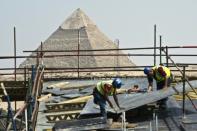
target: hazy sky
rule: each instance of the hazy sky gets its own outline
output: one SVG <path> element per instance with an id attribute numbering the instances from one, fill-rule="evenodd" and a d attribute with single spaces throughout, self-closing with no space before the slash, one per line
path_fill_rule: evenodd
<path id="1" fill-rule="evenodd" d="M 21 52 L 24 50 L 32 50 L 37 48 L 41 41 L 45 41 L 72 12 L 78 8 L 80 8 L 96 23 L 100 30 L 106 34 L 111 40 L 118 39 L 120 40 L 120 47 L 142 47 L 153 46 L 153 28 L 154 24 L 157 24 L 158 36 L 162 34 L 164 44 L 169 46 L 180 45 L 197 45 L 197 0 L 0 0 L 0 56 L 13 55 L 13 27 L 16 26 L 17 40 L 17 55 L 28 55 Z M 148 59 L 143 57 L 132 57 L 135 63 L 139 65 L 144 64 L 153 64 L 152 60 L 148 61 Z M 0 60 L 0 67 L 11 67 L 13 65 L 4 60 Z M 182 58 L 175 59 L 181 62 Z M 17 64 L 19 64 L 21 60 L 17 60 Z M 144 53 L 143 51 L 133 53 Z M 184 58 L 184 60 L 191 60 L 188 58 Z M 192 51 L 197 53 L 197 49 Z M 147 61 L 143 60 L 147 59 Z"/>

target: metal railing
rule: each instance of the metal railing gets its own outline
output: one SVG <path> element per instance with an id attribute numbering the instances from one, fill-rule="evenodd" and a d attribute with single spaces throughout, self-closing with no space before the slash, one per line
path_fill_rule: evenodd
<path id="1" fill-rule="evenodd" d="M 25 74 L 24 78 L 25 80 L 27 76 L 30 78 L 29 75 L 32 74 L 30 81 L 31 84 L 29 84 L 29 90 L 30 90 L 28 95 L 29 97 L 23 107 L 15 114 L 14 118 L 18 118 L 16 117 L 23 112 L 27 109 L 28 109 L 28 113 L 27 118 L 32 123 L 27 123 L 29 129 L 30 128 L 35 129 L 36 121 L 38 110 L 38 104 L 37 99 L 41 92 L 42 86 L 42 80 L 45 74 L 62 73 L 67 73 L 74 72 L 79 73 L 77 74 L 84 72 L 119 72 L 138 71 L 142 71 L 144 67 L 148 66 L 146 65 L 141 65 L 143 66 L 122 66 L 118 67 L 114 66 L 106 67 L 82 67 L 78 66 L 77 68 L 42 68 L 42 69 L 38 67 L 36 71 L 35 76 L 33 76 L 34 71 L 30 67 L 20 68 L 1 68 L 0 70 L 9 71 L 16 70 L 12 73 L 0 73 L 2 75 L 15 75 L 17 79 L 17 75 Z M 59 57 L 82 56 L 96 56 L 94 57 L 101 56 L 112 56 L 110 57 L 119 56 L 155 56 L 153 57 L 159 56 L 161 60 L 164 55 L 166 58 L 166 65 L 169 67 L 176 67 L 176 70 L 171 70 L 173 71 L 177 71 L 181 72 L 183 78 L 183 82 L 185 85 L 185 81 L 188 83 L 192 90 L 196 93 L 195 89 L 194 89 L 185 75 L 185 71 L 193 71 L 197 72 L 197 70 L 186 70 L 184 64 L 179 63 L 179 64 L 175 63 L 171 58 L 171 56 L 185 56 L 190 57 L 197 56 L 197 54 L 173 54 L 169 55 L 168 51 L 169 49 L 180 48 L 197 48 L 197 46 L 175 46 L 171 47 L 165 46 L 167 47 L 157 47 L 133 48 L 111 49 L 107 49 L 85 50 L 80 50 L 81 51 L 79 52 L 104 51 L 109 51 L 130 50 L 141 50 L 158 49 L 162 50 L 165 54 L 114 54 L 110 54 L 109 52 L 106 54 L 101 54 L 103 53 L 91 55 L 82 54 L 62 55 L 44 55 L 45 52 L 75 52 L 80 51 L 78 50 L 50 50 L 32 51 L 23 51 L 26 52 L 36 52 L 37 56 L 1 56 L 0 59 L 11 59 L 32 58 L 37 59 L 37 67 L 39 64 L 39 59 Z M 191 98 L 185 93 L 184 88 L 185 87 L 183 84 L 183 94 L 185 94 L 189 99 L 194 107 L 196 107 L 193 102 Z M 185 65 L 197 65 L 197 64 L 193 63 L 186 64 L 185 62 Z M 185 112 L 185 104 L 183 104 L 183 112 Z M 17 72 L 17 70 L 25 70 L 21 72 Z M 183 66 L 183 71 L 179 68 Z M 172 64 L 170 66 L 169 60 L 170 60 Z M 79 74 L 78 76 L 77 78 L 81 78 Z M 154 65 L 147 65 L 152 67 Z"/>
<path id="2" fill-rule="evenodd" d="M 185 96 L 187 96 L 187 97 L 191 103 L 194 109 L 197 111 L 197 107 L 190 96 L 186 93 L 185 87 L 186 81 L 187 83 L 193 92 L 197 95 L 197 93 L 195 89 L 189 81 L 189 80 L 186 74 L 186 69 L 185 71 L 186 66 L 188 66 L 187 64 L 183 65 L 181 66 L 183 66 L 183 70 L 180 69 L 180 68 L 174 61 L 171 57 L 172 56 L 168 54 L 168 48 L 166 45 L 166 48 L 162 47 L 159 49 L 162 51 L 166 54 L 166 62 L 168 67 L 169 65 L 168 60 L 172 61 L 171 62 L 178 70 L 182 75 L 183 89 L 183 104 L 182 108 L 183 112 L 183 117 L 185 117 Z M 195 63 L 194 65 L 196 65 Z"/>

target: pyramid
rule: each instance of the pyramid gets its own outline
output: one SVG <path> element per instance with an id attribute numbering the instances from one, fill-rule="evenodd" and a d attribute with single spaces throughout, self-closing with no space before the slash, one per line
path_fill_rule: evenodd
<path id="1" fill-rule="evenodd" d="M 78 42 L 80 43 L 80 47 L 79 45 L 80 50 L 104 49 L 118 49 L 117 44 L 116 44 L 103 34 L 94 23 L 81 9 L 77 9 L 61 24 L 57 30 L 53 33 L 49 37 L 43 44 L 42 49 L 45 50 L 77 50 L 78 48 Z M 128 57 L 124 56 L 79 56 L 79 65 L 81 68 L 92 67 L 108 67 L 127 66 L 131 66 L 136 65 L 130 61 Z M 63 57 L 43 58 L 43 63 L 46 67 L 51 68 L 77 68 L 78 66 L 78 56 L 65 56 Z M 97 54 L 116 54 L 118 53 L 122 54 L 122 51 L 104 51 L 100 52 L 92 51 L 90 52 L 80 52 L 80 54 L 92 55 Z M 20 64 L 20 67 L 25 67 L 23 66 L 29 67 L 32 65 L 36 64 L 36 60 L 37 59 L 29 58 Z M 77 55 L 77 52 L 47 52 L 43 54 L 46 55 Z M 36 49 L 37 50 L 41 50 L 41 46 Z M 31 53 L 32 56 L 36 55 L 36 53 Z"/>

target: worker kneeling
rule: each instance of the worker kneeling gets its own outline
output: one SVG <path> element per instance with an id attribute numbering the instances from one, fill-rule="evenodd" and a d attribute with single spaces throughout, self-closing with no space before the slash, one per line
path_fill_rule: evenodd
<path id="1" fill-rule="evenodd" d="M 107 117 L 107 113 L 105 107 L 106 109 L 106 101 L 107 101 L 110 107 L 114 109 L 114 108 L 111 102 L 108 97 L 108 96 L 112 96 L 113 95 L 114 100 L 118 107 L 119 108 L 120 108 L 117 96 L 116 97 L 117 91 L 117 89 L 121 88 L 122 84 L 121 80 L 119 78 L 115 78 L 115 79 L 107 81 L 104 81 L 98 82 L 96 86 L 93 91 L 94 101 L 94 103 L 100 106 L 100 110 L 101 114 L 103 117 Z"/>
<path id="2" fill-rule="evenodd" d="M 148 82 L 149 84 L 147 90 L 149 92 L 153 90 L 153 79 L 157 80 L 156 81 L 157 86 L 157 90 L 166 89 L 170 86 L 172 79 L 172 75 L 170 69 L 164 66 L 155 66 L 152 68 L 146 67 L 144 68 L 144 72 L 147 76 Z M 168 98 L 165 98 L 163 99 L 159 101 L 158 100 L 158 104 L 161 108 L 165 108 L 166 106 L 166 102 Z"/>

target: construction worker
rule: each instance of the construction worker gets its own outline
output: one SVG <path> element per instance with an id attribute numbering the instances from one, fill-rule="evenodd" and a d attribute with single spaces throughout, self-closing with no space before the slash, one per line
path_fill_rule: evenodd
<path id="1" fill-rule="evenodd" d="M 107 101 L 110 107 L 114 109 L 115 109 L 113 105 L 109 99 L 108 96 L 112 96 L 113 94 L 113 97 L 115 101 L 115 102 L 120 109 L 121 109 L 119 105 L 119 103 L 116 95 L 117 93 L 117 89 L 121 88 L 122 84 L 121 80 L 119 78 L 115 78 L 115 79 L 107 81 L 104 81 L 98 82 L 96 86 L 93 91 L 94 101 L 94 103 L 100 106 L 100 112 L 103 117 L 107 117 L 106 108 L 105 110 L 106 106 L 106 101 Z"/>
<path id="2" fill-rule="evenodd" d="M 153 79 L 157 80 L 156 81 L 157 86 L 157 90 L 166 89 L 169 87 L 172 80 L 172 75 L 170 69 L 166 67 L 161 65 L 162 66 L 155 66 L 151 68 L 147 67 L 144 68 L 144 74 L 148 75 L 147 76 L 149 85 L 148 86 L 147 92 L 149 92 L 153 90 Z M 161 108 L 165 108 L 166 104 L 167 98 L 165 98 L 159 101 L 158 102 L 158 103 Z"/>

